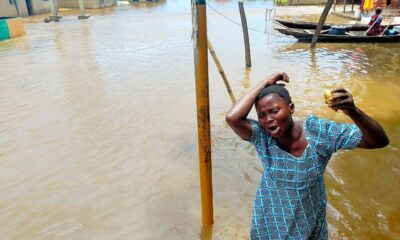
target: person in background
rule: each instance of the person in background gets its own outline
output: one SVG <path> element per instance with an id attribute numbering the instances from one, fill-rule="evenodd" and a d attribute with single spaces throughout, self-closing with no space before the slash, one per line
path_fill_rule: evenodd
<path id="1" fill-rule="evenodd" d="M 339 123 L 310 115 L 306 119 L 296 121 L 291 117 L 295 111 L 295 107 L 286 88 L 276 82 L 280 81 L 289 82 L 289 78 L 285 72 L 272 74 L 235 103 L 226 115 L 226 122 L 238 136 L 254 145 L 263 166 L 263 172 L 255 198 L 253 208 L 253 214 L 250 235 L 250 240 L 301 239 L 328 239 L 326 216 L 327 201 L 323 174 L 330 158 L 334 152 L 345 149 L 364 148 L 368 149 L 385 147 L 389 142 L 388 137 L 380 124 L 365 113 L 355 105 L 352 95 L 345 88 L 338 88 L 330 91 L 326 98 L 329 107 L 333 110 L 340 110 L 352 120 L 352 124 Z M 248 115 L 254 104 L 259 121 L 249 119 Z"/>
<path id="2" fill-rule="evenodd" d="M 375 36 L 381 34 L 385 27 L 381 26 L 382 20 L 383 19 L 381 15 L 382 11 L 382 9 L 381 8 L 377 8 L 375 11 L 375 14 L 372 16 L 371 17 L 369 24 L 368 24 L 370 27 L 367 33 L 367 35 L 371 36 Z"/>

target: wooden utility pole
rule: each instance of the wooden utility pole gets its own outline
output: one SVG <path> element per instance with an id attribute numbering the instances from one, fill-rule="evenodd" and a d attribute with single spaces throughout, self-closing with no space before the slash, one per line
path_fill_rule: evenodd
<path id="1" fill-rule="evenodd" d="M 248 32 L 247 22 L 245 14 L 242 0 L 238 1 L 239 10 L 241 18 L 242 27 L 243 31 L 244 42 L 245 48 L 245 55 L 246 65 L 247 67 L 251 67 L 251 63 L 250 48 Z"/>
<path id="2" fill-rule="evenodd" d="M 199 154 L 200 176 L 201 199 L 202 205 L 202 223 L 205 225 L 213 225 L 213 202 L 212 179 L 211 145 L 210 123 L 209 98 L 208 64 L 207 30 L 206 11 L 206 0 L 192 0 L 193 28 L 194 53 L 196 88 L 197 119 L 198 127 L 198 148 Z"/>
<path id="3" fill-rule="evenodd" d="M 327 16 L 334 1 L 335 0 L 328 0 L 322 13 L 319 20 L 317 27 L 313 36 L 312 41 L 310 47 L 313 48 L 315 47 L 317 40 L 318 42 L 318 37 L 321 31 L 322 27 L 324 24 Z"/>

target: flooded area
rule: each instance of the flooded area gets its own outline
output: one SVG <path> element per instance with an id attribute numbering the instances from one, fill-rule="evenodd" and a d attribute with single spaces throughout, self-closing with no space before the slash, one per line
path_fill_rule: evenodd
<path id="1" fill-rule="evenodd" d="M 262 168 L 253 147 L 237 137 L 224 121 L 224 115 L 232 104 L 213 61 L 209 58 L 214 206 L 214 227 L 202 230 L 197 151 L 197 132 L 191 12 L 190 1 L 172 0 L 155 3 L 137 3 L 125 6 L 86 11 L 93 16 L 87 20 L 77 21 L 78 11 L 60 10 L 64 17 L 60 22 L 43 23 L 44 15 L 25 18 L 26 36 L 0 42 L 0 239 L 248 239 L 252 205 Z M 357 105 L 381 123 L 386 130 L 391 142 L 387 148 L 376 150 L 359 150 L 337 153 L 329 162 L 325 176 L 328 198 L 329 235 L 331 239 L 400 239 L 400 44 L 318 44 L 314 52 L 308 45 L 269 29 L 269 34 L 265 33 L 265 9 L 273 6 L 272 2 L 264 1 L 244 2 L 249 27 L 252 67 L 245 69 L 244 47 L 241 27 L 236 24 L 240 19 L 236 1 L 210 1 L 207 11 L 208 35 L 237 97 L 242 95 L 268 75 L 277 71 L 286 71 L 291 78 L 288 87 L 296 107 L 295 118 L 303 118 L 310 114 L 339 121 L 350 121 L 343 114 L 330 111 L 323 102 L 323 90 L 343 86 L 353 93 Z M 276 17 L 317 22 L 322 7 L 277 7 Z M 329 15 L 327 22 L 347 22 L 343 19 Z"/>

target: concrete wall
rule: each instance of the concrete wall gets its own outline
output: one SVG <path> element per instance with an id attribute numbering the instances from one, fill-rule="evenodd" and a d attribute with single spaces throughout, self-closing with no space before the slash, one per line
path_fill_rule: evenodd
<path id="1" fill-rule="evenodd" d="M 22 18 L 17 17 L 19 18 L 0 18 L 0 40 L 4 40 L 6 39 L 13 38 L 24 35 L 25 34 L 25 30 L 24 25 Z"/>
<path id="2" fill-rule="evenodd" d="M 13 18 L 11 19 L 7 19 L 8 29 L 9 27 L 10 38 L 13 38 L 21 36 L 25 34 L 25 30 L 24 25 L 22 18 Z"/>
<path id="3" fill-rule="evenodd" d="M 10 4 L 9 0 L 0 0 L 0 17 L 13 17 L 17 16 L 15 5 L 11 4 Z M 19 8 L 20 14 L 23 16 L 28 16 L 28 13 L 26 5 L 25 0 L 17 0 L 18 2 L 17 1 Z"/>
<path id="4" fill-rule="evenodd" d="M 84 0 L 85 4 L 85 8 L 89 8 L 87 9 L 94 8 L 98 8 L 105 7 L 114 6 L 114 0 Z M 58 4 L 59 8 L 79 8 L 79 5 L 78 0 L 58 0 Z"/>
<path id="5" fill-rule="evenodd" d="M 50 3 L 49 1 L 39 0 L 31 0 L 32 5 L 32 9 L 33 15 L 41 14 L 50 12 Z M 11 5 L 8 0 L 0 0 L 0 17 L 13 16 L 17 16 L 15 5 Z M 23 17 L 28 16 L 28 12 L 25 0 L 18 0 L 18 4 L 20 12 L 22 16 Z"/>
<path id="6" fill-rule="evenodd" d="M 47 13 L 51 12 L 50 5 L 50 1 L 38 0 L 31 0 L 32 2 L 33 14 L 35 15 Z"/>

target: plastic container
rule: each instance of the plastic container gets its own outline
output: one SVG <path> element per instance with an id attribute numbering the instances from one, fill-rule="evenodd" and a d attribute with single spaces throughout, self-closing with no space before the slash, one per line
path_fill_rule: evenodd
<path id="1" fill-rule="evenodd" d="M 329 30 L 329 34 L 334 35 L 345 35 L 345 27 L 343 26 L 333 25 Z"/>
<path id="2" fill-rule="evenodd" d="M 394 26 L 392 30 L 397 33 L 400 33 L 400 26 Z"/>

